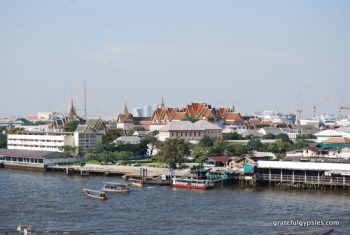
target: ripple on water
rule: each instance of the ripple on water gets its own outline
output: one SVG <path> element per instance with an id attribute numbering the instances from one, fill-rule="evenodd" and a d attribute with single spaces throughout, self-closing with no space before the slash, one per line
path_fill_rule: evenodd
<path id="1" fill-rule="evenodd" d="M 0 168 L 0 234 L 4 231 L 14 231 L 19 223 L 24 224 L 31 224 L 34 230 L 39 231 L 43 234 L 165 234 L 275 234 L 279 232 L 311 230 L 317 227 L 302 228 L 296 227 L 273 227 L 271 221 L 285 219 L 339 220 L 341 224 L 334 234 L 350 234 L 349 210 L 350 201 L 348 192 L 328 192 L 286 191 L 263 188 L 251 189 L 240 189 L 236 187 L 232 187 L 207 191 L 194 191 L 161 187 L 134 188 L 128 195 L 108 194 L 109 200 L 103 202 L 85 197 L 81 190 L 84 187 L 100 189 L 105 181 L 114 181 L 125 182 L 120 178 L 67 176 L 63 174 L 15 171 Z"/>

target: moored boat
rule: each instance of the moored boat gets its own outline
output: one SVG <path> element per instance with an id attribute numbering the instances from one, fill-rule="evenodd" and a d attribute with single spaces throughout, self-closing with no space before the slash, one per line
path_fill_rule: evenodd
<path id="1" fill-rule="evenodd" d="M 130 191 L 130 190 L 127 184 L 123 184 L 111 182 L 109 182 L 105 184 L 102 189 L 103 191 L 108 192 L 125 193 L 131 192 Z"/>
<path id="2" fill-rule="evenodd" d="M 82 191 L 86 194 L 84 195 L 92 198 L 103 200 L 106 200 L 107 198 L 106 194 L 105 193 L 105 192 L 94 190 L 89 189 L 87 188 L 83 188 Z"/>
<path id="3" fill-rule="evenodd" d="M 142 180 L 131 178 L 128 179 L 128 180 L 131 185 L 138 187 L 143 187 L 144 185 L 144 181 Z"/>
<path id="4" fill-rule="evenodd" d="M 171 186 L 175 188 L 179 188 L 194 189 L 199 189 L 204 190 L 214 188 L 214 183 L 211 182 L 207 180 L 191 179 L 178 178 L 174 178 L 173 177 Z"/>

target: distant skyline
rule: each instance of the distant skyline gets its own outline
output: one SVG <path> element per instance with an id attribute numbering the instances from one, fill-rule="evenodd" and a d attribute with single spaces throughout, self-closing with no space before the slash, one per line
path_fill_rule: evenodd
<path id="1" fill-rule="evenodd" d="M 13 115 L 24 116 L 44 111 L 66 112 L 72 97 L 80 113 L 83 108 L 83 81 L 87 81 L 87 116 L 113 117 L 122 111 L 125 101 L 131 113 L 133 108 L 149 104 L 159 103 L 162 96 L 167 106 L 183 107 L 187 104 L 196 101 L 203 101 L 215 107 L 223 106 L 230 107 L 235 106 L 237 112 L 246 113 L 267 110 L 275 110 L 286 113 L 294 112 L 302 107 L 304 116 L 311 117 L 314 104 L 319 113 L 337 113 L 337 104 L 350 105 L 350 1 L 333 0 L 287 1 L 179 0 L 173 1 L 151 0 L 144 1 L 129 0 L 125 1 L 111 0 L 67 0 L 55 1 L 33 0 L 22 0 L 0 1 L 0 117 Z"/>

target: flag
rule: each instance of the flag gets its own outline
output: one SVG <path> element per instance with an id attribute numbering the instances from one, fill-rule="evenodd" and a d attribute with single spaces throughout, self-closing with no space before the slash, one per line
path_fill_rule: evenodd
<path id="1" fill-rule="evenodd" d="M 17 231 L 21 232 L 22 226 L 21 228 L 21 224 L 19 224 L 17 228 Z"/>

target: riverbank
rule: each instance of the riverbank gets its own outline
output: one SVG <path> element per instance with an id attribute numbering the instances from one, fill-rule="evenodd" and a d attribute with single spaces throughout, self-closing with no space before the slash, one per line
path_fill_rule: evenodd
<path id="1" fill-rule="evenodd" d="M 73 165 L 59 166 L 61 165 L 49 166 L 45 169 L 48 171 L 59 172 L 64 172 L 69 175 L 70 174 L 79 174 L 83 176 L 93 174 L 116 175 L 138 175 L 138 176 L 142 175 L 142 172 L 146 172 L 148 177 L 159 177 L 163 175 L 172 175 L 180 177 L 186 176 L 190 174 L 190 169 L 177 169 L 171 172 L 166 168 L 162 168 L 139 166 L 130 166 L 108 165 L 86 164 L 83 166 Z"/>

